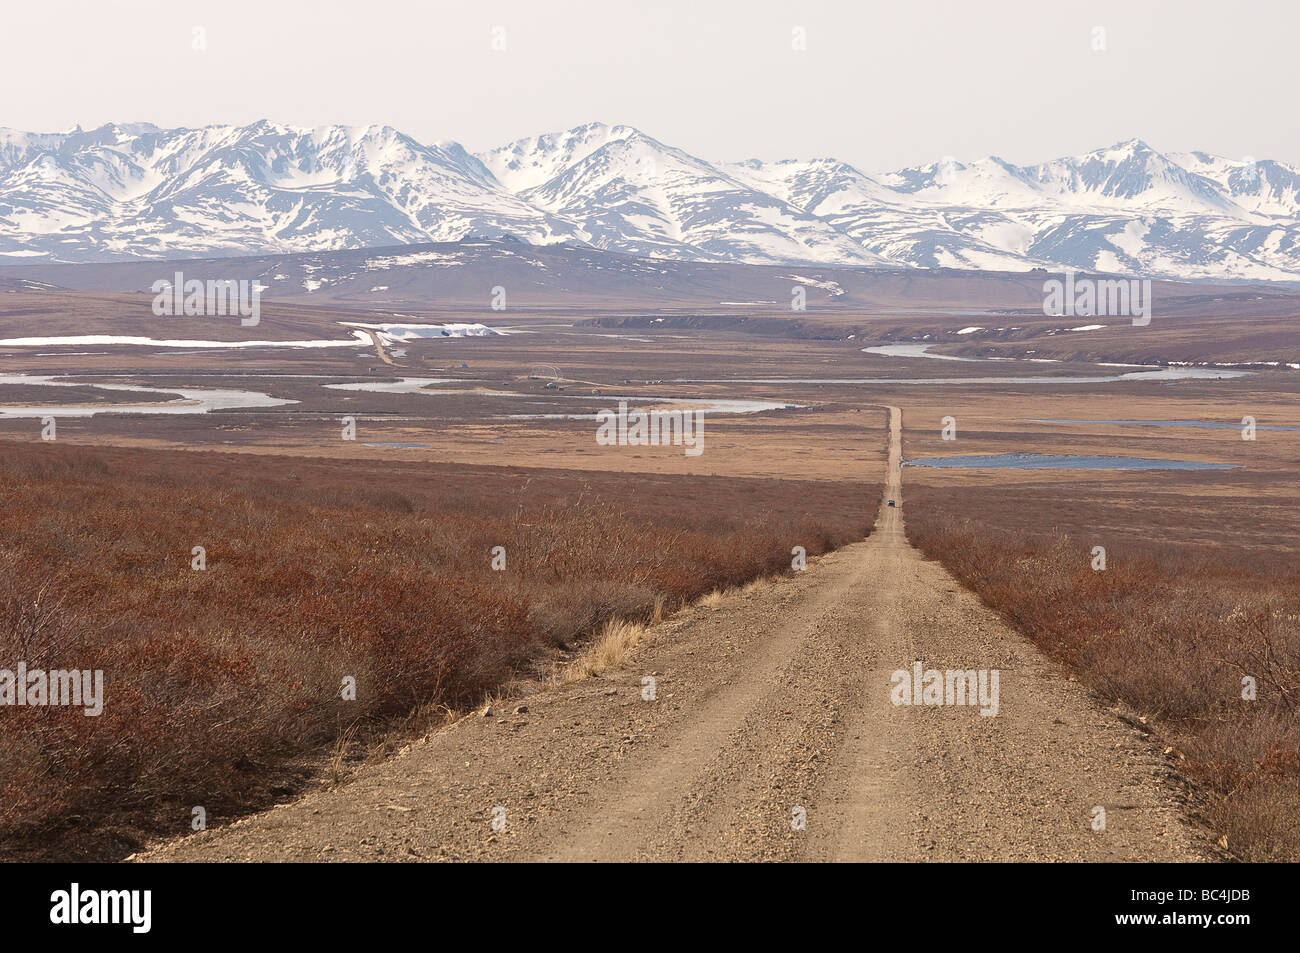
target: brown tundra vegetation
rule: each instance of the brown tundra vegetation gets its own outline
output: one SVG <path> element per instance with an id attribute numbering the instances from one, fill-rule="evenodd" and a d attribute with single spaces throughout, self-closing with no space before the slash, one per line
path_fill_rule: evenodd
<path id="1" fill-rule="evenodd" d="M 879 487 L 852 484 L 396 463 L 378 464 L 177 451 L 98 449 L 6 442 L 0 455 L 0 668 L 104 670 L 103 715 L 87 718 L 79 708 L 0 707 L 0 858 L 104 859 L 124 856 L 151 836 L 186 834 L 196 805 L 214 825 L 299 791 L 349 738 L 378 746 L 436 713 L 462 710 L 512 680 L 555 661 L 612 619 L 649 619 L 719 589 L 791 570 L 792 546 L 815 555 L 867 534 Z M 505 547 L 505 571 L 492 570 L 492 549 Z M 356 701 L 340 697 L 346 676 L 356 679 Z M 205 547 L 206 569 L 191 568 L 196 546 Z"/>
<path id="2" fill-rule="evenodd" d="M 1164 518 L 1132 505 L 1117 518 L 1115 497 L 1080 501 L 1085 495 L 1062 484 L 1020 488 L 1014 495 L 997 488 L 920 488 L 909 494 L 908 534 L 921 551 L 938 560 L 1042 649 L 1064 663 L 1104 699 L 1133 711 L 1133 723 L 1156 733 L 1178 765 L 1204 794 L 1204 818 L 1237 858 L 1252 861 L 1300 861 L 1300 571 L 1292 551 L 1274 538 L 1249 545 L 1205 538 L 1217 528 L 1258 525 L 1249 500 L 1212 499 L 1212 508 L 1199 510 L 1189 495 L 1179 522 L 1200 540 L 1189 546 L 1160 540 L 1180 536 Z M 1092 569 L 1096 528 L 1125 522 L 1123 534 L 1109 536 L 1105 571 Z M 1257 684 L 1256 700 L 1243 699 L 1243 679 L 1249 677 Z"/>

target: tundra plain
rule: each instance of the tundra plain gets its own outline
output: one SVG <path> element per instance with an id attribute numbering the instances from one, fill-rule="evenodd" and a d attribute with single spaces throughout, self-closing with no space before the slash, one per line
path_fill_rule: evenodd
<path id="1" fill-rule="evenodd" d="M 1298 297 L 1287 290 L 1187 285 L 1146 325 L 1043 316 L 1019 279 L 957 279 L 920 299 L 900 285 L 868 302 L 803 312 L 687 301 L 660 308 L 618 298 L 493 311 L 474 302 L 380 314 L 300 300 L 267 301 L 260 324 L 155 317 L 139 293 L 19 289 L 0 294 L 0 476 L 7 655 L 109 657 L 130 697 L 89 728 L 56 711 L 4 710 L 6 775 L 17 785 L 3 817 L 5 857 L 121 857 L 155 843 L 178 859 L 376 859 L 507 857 L 1142 859 L 1158 841 L 1172 858 L 1295 860 L 1300 843 L 1289 795 L 1300 775 L 1300 632 L 1295 598 L 1300 458 Z M 884 718 L 889 674 L 930 650 L 965 668 L 1015 660 L 1035 686 L 1005 699 L 1000 731 L 1018 740 L 1012 764 L 977 760 L 997 738 Z M 548 767 L 517 758 L 548 706 L 579 726 L 564 744 L 586 754 L 570 785 L 594 803 L 667 804 L 671 817 L 622 816 L 615 835 L 581 829 Z M 635 409 L 704 410 L 704 449 L 597 445 L 594 414 L 623 400 Z M 922 457 L 1005 453 L 1127 457 L 1228 464 L 1225 470 L 955 469 L 906 465 Z M 435 821 L 406 854 L 395 788 L 410 780 L 391 753 L 433 746 Z M 326 844 L 304 823 L 278 840 L 229 823 L 262 808 L 339 798 Z M 1090 841 L 1087 778 L 1066 765 L 1073 750 L 1120 799 L 1142 788 L 1144 809 L 1120 808 L 1110 849 Z M 540 799 L 517 835 L 501 833 L 467 790 L 508 774 L 517 797 Z M 648 665 L 671 671 L 680 699 L 639 728 L 598 712 L 604 704 L 636 705 Z M 352 339 L 345 323 L 482 324 L 507 333 L 392 341 Z M 356 713 L 338 703 L 335 681 L 357 651 L 376 690 Z M 204 345 L 5 344 L 6 340 L 121 334 Z M 460 778 L 455 757 L 491 723 L 494 759 Z M 983 789 L 988 814 L 952 815 L 962 781 Z M 641 742 L 683 753 L 679 770 L 631 758 Z M 734 792 L 749 813 L 741 835 L 726 835 L 723 806 Z M 812 820 L 805 844 L 789 826 L 792 784 Z M 973 640 L 953 642 L 936 620 L 949 603 Z M 1033 784 L 1045 803 L 1017 810 L 1013 776 Z M 209 805 L 215 830 L 189 838 L 192 805 Z M 893 479 L 907 499 L 897 520 L 879 505 Z M 897 408 L 898 466 L 891 477 L 888 408 Z M 793 546 L 824 557 L 802 573 L 790 565 Z M 156 411 L 201 408 L 214 391 L 240 395 L 205 413 Z M 837 834 L 817 827 L 818 805 L 838 812 Z M 211 569 L 190 569 L 192 546 L 206 544 Z M 297 346 L 237 347 L 252 334 Z M 910 563 L 918 550 L 957 582 Z M 505 546 L 507 572 L 491 569 L 492 546 Z M 1052 698 L 1078 716 L 1053 725 Z M 648 627 L 644 636 L 618 637 L 618 622 Z M 1242 699 L 1242 677 L 1257 679 L 1257 699 Z M 346 825 L 361 807 L 384 820 Z M 185 741 L 164 728 L 181 711 Z M 864 796 L 869 763 L 883 779 Z M 801 657 L 809 674 L 782 680 Z M 923 771 L 954 772 L 946 788 Z M 734 628 L 707 619 L 740 612 Z"/>

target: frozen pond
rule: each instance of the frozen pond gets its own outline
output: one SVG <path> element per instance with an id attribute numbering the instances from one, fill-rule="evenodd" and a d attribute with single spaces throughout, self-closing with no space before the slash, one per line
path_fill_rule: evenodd
<path id="1" fill-rule="evenodd" d="M 1015 469 L 1024 470 L 1053 469 L 1082 470 L 1227 470 L 1239 468 L 1233 465 L 1184 460 L 1171 460 L 1122 456 L 1076 455 L 1060 455 L 1014 452 L 1010 453 L 919 458 L 903 462 L 907 466 L 968 469 Z"/>
<path id="2" fill-rule="evenodd" d="M 573 399 L 581 399 L 600 402 L 604 405 L 602 409 L 613 409 L 620 402 L 649 404 L 660 410 L 666 409 L 733 414 L 745 414 L 776 410 L 788 410 L 801 409 L 804 405 L 783 401 L 739 399 L 685 398 L 588 395 L 572 395 Z M 595 420 L 599 411 L 591 411 L 586 413 L 563 414 L 521 414 L 507 415 L 505 419 Z"/>
<path id="3" fill-rule="evenodd" d="M 966 362 L 979 362 L 981 359 L 934 353 L 928 353 L 929 349 L 935 346 L 934 344 L 912 344 L 881 345 L 860 349 L 865 353 L 896 357 L 920 357 L 943 360 Z"/>
<path id="4" fill-rule="evenodd" d="M 12 374 L 0 376 L 0 385 L 37 385 L 55 387 L 91 387 L 99 389 L 162 395 L 172 399 L 151 403 L 34 405 L 24 406 L 0 406 L 0 417 L 91 416 L 102 414 L 194 414 L 220 410 L 277 407 L 300 402 L 249 390 L 177 387 L 156 388 L 138 384 L 105 383 L 83 379 L 93 375 L 77 375 L 73 377 Z M 559 399 L 597 402 L 602 407 L 614 407 L 621 401 L 692 411 L 733 414 L 746 414 L 766 411 L 799 409 L 805 405 L 783 401 L 744 399 L 564 394 Z M 475 383 L 467 378 L 410 378 L 322 384 L 325 389 L 388 394 L 463 395 L 488 397 L 529 398 L 537 395 L 516 392 L 456 389 L 428 390 L 431 385 Z M 583 413 L 559 414 L 509 415 L 506 419 L 595 419 L 597 410 Z M 324 378 L 328 375 L 257 374 L 257 380 L 272 381 L 279 377 L 301 379 Z"/>
<path id="5" fill-rule="evenodd" d="M 158 403 L 136 404 L 73 404 L 38 406 L 0 406 L 0 417 L 14 418 L 45 417 L 87 417 L 102 414 L 197 414 L 220 410 L 273 407 L 298 403 L 294 400 L 276 398 L 264 393 L 241 390 L 171 387 L 162 389 L 132 384 L 91 383 L 56 377 L 17 375 L 0 375 L 0 385 L 38 385 L 56 387 L 92 387 L 103 390 L 152 393 L 172 398 Z"/>
<path id="6" fill-rule="evenodd" d="M 322 386 L 328 389 L 396 394 L 417 393 L 421 392 L 435 394 L 441 392 L 427 392 L 423 390 L 426 386 L 449 383 L 466 383 L 462 379 L 412 377 L 392 380 L 326 384 Z"/>
<path id="7" fill-rule="evenodd" d="M 1029 422 L 1077 425 L 1139 426 L 1146 427 L 1183 427 L 1190 428 L 1240 430 L 1243 425 L 1239 423 L 1226 423 L 1196 420 L 1175 419 L 1171 420 L 1124 420 L 1047 419 L 1034 419 Z M 1272 426 L 1259 425 L 1254 428 L 1258 431 L 1300 431 L 1300 427 Z"/>
<path id="8" fill-rule="evenodd" d="M 1228 379 L 1242 376 L 1247 372 L 1209 367 L 1141 365 L 1122 365 L 1110 363 L 1098 363 L 1095 367 L 1132 367 L 1137 369 L 1122 374 L 1102 376 L 1016 377 L 987 377 L 920 379 L 871 379 L 814 381 L 802 380 L 781 381 L 791 383 L 869 383 L 892 384 L 1015 383 L 1038 384 L 1067 383 L 1106 383 L 1116 381 L 1167 381 L 1197 379 Z M 1060 363 L 1056 360 L 1025 358 L 968 358 L 929 352 L 937 343 L 912 343 L 876 346 L 859 349 L 864 353 L 893 357 L 918 358 L 975 363 Z"/>
<path id="9" fill-rule="evenodd" d="M 1244 376 L 1250 372 L 1188 367 L 1163 367 L 1107 376 L 978 376 L 959 378 L 792 378 L 698 379 L 675 381 L 674 383 L 811 384 L 864 385 L 1028 384 L 1033 385 L 1086 384 L 1143 381 L 1171 381 L 1197 379 L 1226 379 Z"/>

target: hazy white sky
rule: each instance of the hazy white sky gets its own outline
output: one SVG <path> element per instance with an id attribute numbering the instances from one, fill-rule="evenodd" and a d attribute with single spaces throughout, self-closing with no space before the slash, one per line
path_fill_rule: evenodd
<path id="1" fill-rule="evenodd" d="M 594 120 L 628 123 L 663 141 L 711 159 L 835 156 L 872 172 L 953 156 L 966 160 L 993 154 L 1022 164 L 1084 151 L 1137 135 L 1164 151 L 1203 149 L 1221 154 L 1300 161 L 1300 123 L 1295 110 L 1298 0 L 1093 0 L 1017 0 L 949 2 L 938 0 L 711 0 L 623 3 L 613 0 L 343 0 L 217 0 L 4 0 L 0 126 L 47 132 L 124 120 L 190 126 L 270 119 L 296 125 L 387 123 L 423 141 L 454 139 L 473 150 Z M 806 49 L 795 49 L 795 27 L 805 30 Z"/>

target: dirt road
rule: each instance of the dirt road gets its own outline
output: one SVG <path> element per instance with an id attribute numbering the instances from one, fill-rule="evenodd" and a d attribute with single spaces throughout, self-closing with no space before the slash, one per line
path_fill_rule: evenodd
<path id="1" fill-rule="evenodd" d="M 473 716 L 430 736 L 346 784 L 219 829 L 187 837 L 140 856 L 146 860 L 800 860 L 1199 860 L 1214 855 L 1182 817 L 1182 785 L 1150 742 L 1063 675 L 940 567 L 913 550 L 904 536 L 901 484 L 901 413 L 892 407 L 888 487 L 872 537 L 832 553 L 789 580 L 727 599 L 716 609 L 695 608 L 654 629 L 624 667 L 508 705 L 492 717 Z M 924 670 L 998 670 L 997 714 L 984 716 L 978 706 L 893 704 L 893 673 L 920 661 Z M 645 699 L 644 677 L 654 678 L 654 700 Z"/>
<path id="2" fill-rule="evenodd" d="M 391 366 L 396 366 L 395 362 L 391 359 L 384 347 L 382 340 L 377 332 L 373 330 L 364 329 L 371 339 L 374 348 L 381 361 Z"/>

